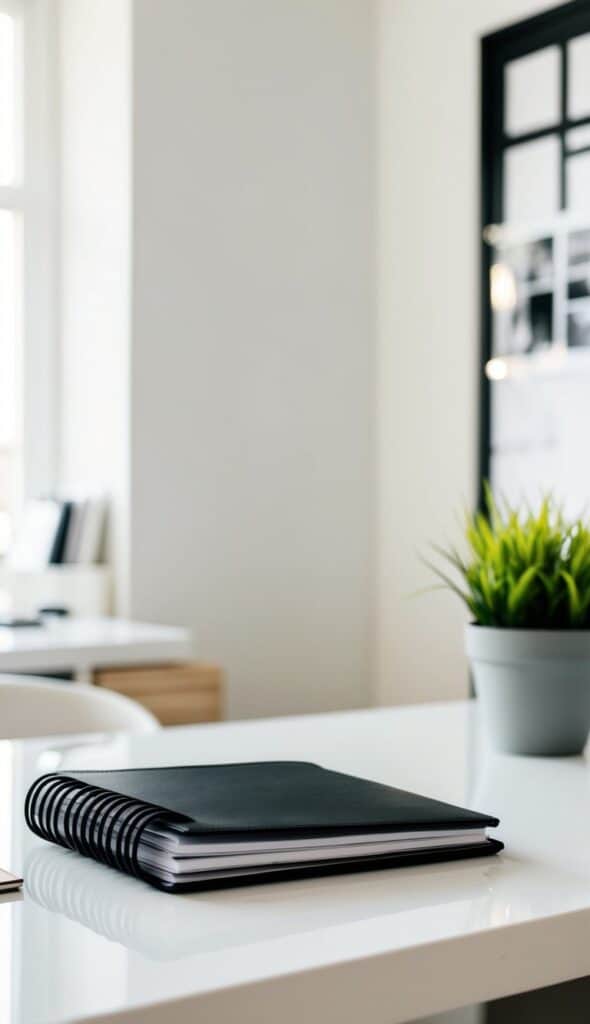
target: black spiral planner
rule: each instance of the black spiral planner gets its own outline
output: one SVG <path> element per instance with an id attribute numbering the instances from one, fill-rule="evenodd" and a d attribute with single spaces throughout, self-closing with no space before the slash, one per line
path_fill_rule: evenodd
<path id="1" fill-rule="evenodd" d="M 489 855 L 501 851 L 502 843 L 488 837 L 486 829 L 498 825 L 496 818 L 305 762 L 280 761 L 104 771 L 60 772 L 39 777 L 30 788 L 25 805 L 26 824 L 39 836 L 171 892 L 196 890 Z"/>

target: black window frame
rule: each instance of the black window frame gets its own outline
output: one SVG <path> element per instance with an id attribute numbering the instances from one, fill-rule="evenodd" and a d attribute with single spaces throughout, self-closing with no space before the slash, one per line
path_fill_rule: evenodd
<path id="1" fill-rule="evenodd" d="M 490 246 L 483 240 L 485 226 L 503 221 L 503 155 L 508 146 L 558 134 L 561 142 L 560 185 L 560 205 L 563 210 L 566 204 L 566 131 L 590 123 L 590 115 L 574 120 L 567 117 L 568 60 L 567 44 L 572 38 L 590 31 L 590 0 L 571 0 L 564 4 L 485 36 L 481 39 L 481 118 L 480 173 L 481 178 L 480 231 L 481 258 L 480 299 L 481 346 L 479 369 L 479 505 L 484 506 L 484 481 L 489 478 L 491 450 L 491 386 L 484 369 L 492 354 L 492 314 L 489 295 L 489 277 L 492 256 Z M 504 67 L 509 62 L 551 45 L 557 45 L 561 51 L 561 115 L 559 124 L 514 136 L 507 136 L 503 130 L 504 107 Z"/>

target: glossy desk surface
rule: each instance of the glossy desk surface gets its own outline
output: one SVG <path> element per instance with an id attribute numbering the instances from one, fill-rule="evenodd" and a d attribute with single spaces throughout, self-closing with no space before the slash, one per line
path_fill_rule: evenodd
<path id="1" fill-rule="evenodd" d="M 38 627 L 0 628 L 0 672 L 20 671 L 24 672 L 68 670 L 183 660 L 191 656 L 191 644 L 189 631 L 183 628 L 142 623 L 109 617 L 66 617 L 62 618 L 48 618 Z"/>
<path id="2" fill-rule="evenodd" d="M 407 1021 L 428 1013 L 590 974 L 590 765 L 581 758 L 547 760 L 493 755 L 480 742 L 476 707 L 461 703 L 171 729 L 147 736 L 0 743 L 0 866 L 24 871 L 26 886 L 22 899 L 0 901 L 0 1022 L 12 1024 L 53 1021 L 205 1021 L 209 1024 L 321 1021 L 341 1024 Z M 499 857 L 181 896 L 169 895 L 29 836 L 22 820 L 23 794 L 33 774 L 62 767 L 171 765 L 276 758 L 305 759 L 499 815 L 506 849 Z"/>

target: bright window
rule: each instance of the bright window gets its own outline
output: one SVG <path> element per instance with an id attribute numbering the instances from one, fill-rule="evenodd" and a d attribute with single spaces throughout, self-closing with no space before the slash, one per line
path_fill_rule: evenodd
<path id="1" fill-rule="evenodd" d="M 5 13 L 0 12 L 0 185 L 9 185 L 14 183 L 16 175 L 17 112 L 16 108 L 17 42 L 17 29 L 15 18 Z"/>
<path id="2" fill-rule="evenodd" d="M 55 295 L 54 254 L 56 211 L 55 194 L 55 12 L 49 0 L 0 0 L 0 556 L 6 551 L 23 498 L 49 492 L 55 484 L 55 386 L 56 380 L 55 339 Z"/>
<path id="3" fill-rule="evenodd" d="M 18 7 L 13 4 L 6 10 L 0 0 L 0 553 L 5 548 L 10 536 L 12 519 L 19 500 L 22 440 L 20 426 L 20 387 L 18 367 L 20 362 L 22 285 L 20 237 L 23 213 L 22 205 L 23 193 L 19 156 L 22 151 L 22 120 L 19 100 L 23 70 L 22 66 L 21 27 Z"/>

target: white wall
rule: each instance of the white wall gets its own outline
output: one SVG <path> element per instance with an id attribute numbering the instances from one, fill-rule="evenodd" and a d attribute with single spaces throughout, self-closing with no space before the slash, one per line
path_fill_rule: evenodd
<path id="1" fill-rule="evenodd" d="M 132 381 L 131 610 L 135 616 L 191 625 L 200 654 L 221 663 L 228 671 L 230 714 L 237 716 L 350 706 L 368 701 L 372 611 L 374 267 L 374 7 L 359 0 L 140 0 L 134 7 L 134 267 Z"/>
<path id="2" fill-rule="evenodd" d="M 410 702 L 460 696 L 467 691 L 466 665 L 462 650 L 463 611 L 451 594 L 437 592 L 412 599 L 413 592 L 432 581 L 418 558 L 432 540 L 443 544 L 458 535 L 457 513 L 476 496 L 479 228 L 479 36 L 553 5 L 552 0 L 401 0 L 381 0 L 379 32 L 379 212 L 378 455 L 379 501 L 378 549 L 377 698 L 383 702 Z"/>
<path id="3" fill-rule="evenodd" d="M 377 651 L 375 696 L 386 703 L 458 696 L 466 691 L 461 610 L 449 595 L 409 596 L 431 580 L 417 558 L 430 539 L 445 542 L 456 531 L 455 512 L 474 498 L 477 436 L 479 35 L 551 5 L 551 0 L 398 0 L 136 0 L 130 27 L 127 1 L 61 0 L 65 17 L 62 56 L 64 195 L 64 479 L 105 485 L 115 496 L 115 551 L 121 607 L 140 617 L 187 624 L 194 630 L 198 652 L 228 668 L 230 715 L 245 715 L 344 706 L 368 701 L 372 654 Z M 378 271 L 378 351 L 374 367 L 375 267 Z M 132 321 L 128 329 L 129 259 L 133 263 Z M 126 239 L 132 191 L 134 224 L 130 255 Z M 375 497 L 375 427 L 378 435 L 378 485 Z M 377 576 L 377 624 L 373 623 L 375 571 Z M 379 423 L 374 424 L 375 376 Z"/>
<path id="4" fill-rule="evenodd" d="M 61 485 L 64 492 L 80 489 L 107 493 L 111 501 L 110 558 L 116 569 L 117 610 L 126 610 L 128 578 L 129 470 L 130 242 L 131 72 L 130 6 L 126 0 L 59 0 L 61 256 Z"/>

